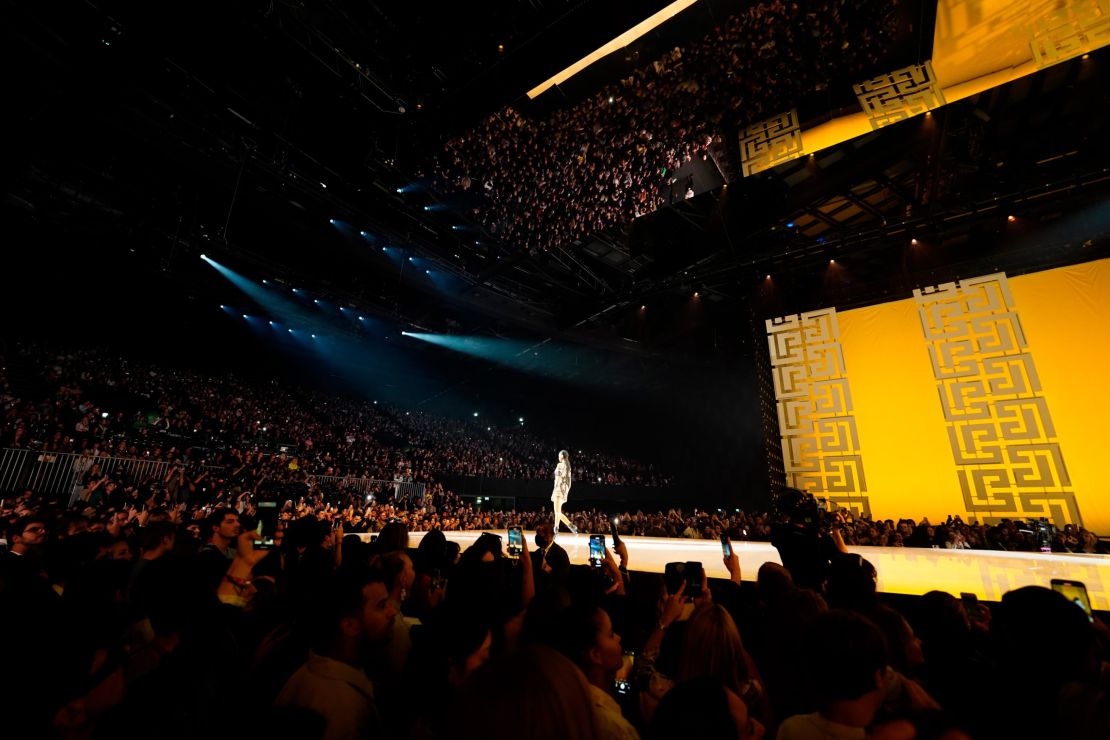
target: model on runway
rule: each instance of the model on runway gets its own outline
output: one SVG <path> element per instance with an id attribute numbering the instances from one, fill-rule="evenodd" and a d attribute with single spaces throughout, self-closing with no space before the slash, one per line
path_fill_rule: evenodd
<path id="1" fill-rule="evenodd" d="M 573 534 L 578 534 L 576 526 L 562 513 L 562 507 L 566 501 L 572 484 L 572 478 L 569 457 L 569 453 L 563 449 L 559 454 L 559 461 L 555 469 L 553 493 L 551 497 L 554 507 L 554 525 L 555 533 L 558 534 L 560 522 L 566 524 Z"/>

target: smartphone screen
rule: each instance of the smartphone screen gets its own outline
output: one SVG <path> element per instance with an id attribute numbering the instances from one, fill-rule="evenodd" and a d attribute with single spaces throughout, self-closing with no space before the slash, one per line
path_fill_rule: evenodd
<path id="1" fill-rule="evenodd" d="M 507 557 L 514 559 L 518 559 L 521 555 L 523 551 L 523 535 L 522 528 L 518 526 L 513 526 L 508 528 Z"/>
<path id="2" fill-rule="evenodd" d="M 260 539 L 255 540 L 253 545 L 254 549 L 273 549 L 278 520 L 278 507 L 276 502 L 258 502 L 257 507 L 257 522 L 256 531 Z"/>
<path id="3" fill-rule="evenodd" d="M 611 534 L 613 538 L 613 546 L 616 547 L 620 545 L 619 526 L 619 519 L 613 518 L 610 523 Z"/>
<path id="4" fill-rule="evenodd" d="M 731 545 L 728 535 L 722 532 L 720 538 L 724 559 L 731 559 L 733 551 Z"/>
<path id="5" fill-rule="evenodd" d="M 1089 620 L 1093 622 L 1093 617 L 1092 610 L 1087 590 L 1085 584 L 1079 581 L 1056 579 L 1052 579 L 1051 584 L 1052 589 L 1059 592 L 1065 596 L 1068 600 L 1082 608 Z"/>
<path id="6" fill-rule="evenodd" d="M 973 622 L 977 622 L 982 621 L 983 617 L 982 609 L 979 605 L 977 596 L 973 593 L 961 592 L 961 599 L 963 603 L 969 619 Z"/>
<path id="7" fill-rule="evenodd" d="M 671 562 L 666 564 L 664 575 L 664 582 L 668 594 L 673 595 L 677 593 L 682 584 L 685 579 L 685 562 Z"/>
<path id="8" fill-rule="evenodd" d="M 685 579 L 687 584 L 685 594 L 690 597 L 696 598 L 702 596 L 702 591 L 704 572 L 703 566 L 700 562 L 694 561 L 687 561 L 685 569 Z"/>
<path id="9" fill-rule="evenodd" d="M 590 565 L 597 568 L 601 567 L 605 559 L 605 550 L 604 535 L 590 535 L 589 546 L 589 561 Z"/>

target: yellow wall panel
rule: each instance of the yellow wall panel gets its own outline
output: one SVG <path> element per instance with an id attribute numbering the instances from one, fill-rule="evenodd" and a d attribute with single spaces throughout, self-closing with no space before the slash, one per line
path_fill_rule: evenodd
<path id="1" fill-rule="evenodd" d="M 960 499 L 947 434 L 915 304 L 911 299 L 838 313 L 845 364 L 852 389 L 861 448 L 865 450 L 863 464 L 867 474 L 873 518 L 889 519 L 929 517 L 934 523 L 958 512 Z"/>
<path id="2" fill-rule="evenodd" d="M 1031 351 L 1036 360 L 1038 371 L 1086 528 L 1101 534 L 1110 534 L 1110 499 L 1107 488 L 1107 472 L 1110 468 L 1110 449 L 1106 429 L 1110 412 L 1110 260 L 1099 261 L 1013 278 L 1010 283 Z"/>
<path id="3" fill-rule="evenodd" d="M 1032 502 L 1015 495 L 1028 512 L 1050 499 L 1074 497 L 1084 526 L 1099 533 L 1110 533 L 1110 496 L 1106 495 L 1106 470 L 1110 447 L 1106 442 L 1105 423 L 1110 417 L 1110 391 L 1105 386 L 1110 366 L 1110 259 L 1016 277 L 965 281 L 958 287 L 970 296 L 984 284 L 996 290 L 1008 284 L 1012 305 L 999 307 L 979 327 L 1011 326 L 1024 336 L 1024 345 L 1005 357 L 1015 377 L 1030 386 L 1017 394 L 1024 408 L 1038 408 L 1044 429 L 1026 439 L 1020 436 L 1027 431 L 996 412 L 1015 397 L 1003 391 L 990 391 L 994 412 L 985 423 L 945 420 L 945 409 L 952 413 L 954 394 L 967 391 L 961 380 L 939 384 L 917 301 L 912 298 L 837 313 L 845 376 L 849 383 L 871 510 L 874 518 L 927 517 L 935 523 L 950 514 L 983 520 L 1018 514 L 995 505 L 997 491 L 970 495 L 977 503 L 987 499 L 991 508 L 969 511 L 960 480 L 990 479 L 1000 467 L 1014 480 L 1037 465 L 1007 458 L 1004 465 L 990 465 L 984 450 L 994 449 L 991 431 L 1003 430 L 1002 454 L 1021 453 L 1024 444 L 1052 448 L 1062 459 L 1056 479 L 1032 492 Z M 967 387 L 998 381 L 982 375 L 968 379 Z M 974 388 L 959 400 L 972 405 L 981 399 Z M 986 350 L 971 358 L 981 362 L 992 354 Z M 933 351 L 940 351 L 934 336 Z"/>

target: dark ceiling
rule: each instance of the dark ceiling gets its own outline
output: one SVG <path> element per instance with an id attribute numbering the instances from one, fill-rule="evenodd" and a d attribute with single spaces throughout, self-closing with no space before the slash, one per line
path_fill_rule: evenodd
<path id="1" fill-rule="evenodd" d="M 416 184 L 443 138 L 521 96 L 522 91 L 667 3 L 515 0 L 474 3 L 237 1 L 233 2 L 77 2 L 66 8 L 7 1 L 2 6 L 12 105 L 4 171 L 4 219 L 20 234 L 49 223 L 130 273 L 166 272 L 196 291 L 212 280 L 196 257 L 206 251 L 251 274 L 303 284 L 381 316 L 462 333 L 511 332 L 563 337 L 650 355 L 678 348 L 719 350 L 737 319 L 900 296 L 914 285 L 992 268 L 999 260 L 1016 272 L 1105 254 L 1105 234 L 1077 216 L 1107 198 L 1108 63 L 1105 51 L 1058 66 L 755 177 L 730 177 L 730 184 L 554 252 L 537 255 L 488 238 L 439 195 L 396 188 Z M 719 1 L 700 3 L 691 19 L 595 70 L 560 97 L 536 103 L 536 114 L 633 65 L 678 34 L 693 34 L 742 4 Z M 879 72 L 928 57 L 935 2 L 904 3 L 903 42 L 883 55 Z M 387 245 L 426 262 L 446 280 L 428 281 L 380 248 Z M 697 290 L 706 315 L 693 318 L 688 303 Z M 830 278 L 829 259 L 841 266 Z"/>

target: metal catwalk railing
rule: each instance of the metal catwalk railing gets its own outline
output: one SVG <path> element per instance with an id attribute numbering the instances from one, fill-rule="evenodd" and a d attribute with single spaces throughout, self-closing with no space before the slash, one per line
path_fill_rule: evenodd
<path id="1" fill-rule="evenodd" d="M 75 500 L 85 474 L 96 464 L 106 476 L 117 479 L 125 477 L 132 482 L 154 479 L 164 481 L 173 468 L 177 466 L 176 462 L 70 453 L 24 449 L 2 448 L 0 452 L 0 492 L 19 493 L 28 490 L 51 497 L 71 497 Z M 319 476 L 307 475 L 308 482 L 332 492 L 358 493 L 363 496 L 373 496 L 376 500 L 419 501 L 423 499 L 426 484 L 414 482 L 338 476 Z M 218 466 L 203 466 L 190 469 L 189 474 L 194 475 L 203 469 L 215 473 L 225 472 L 226 468 Z"/>

